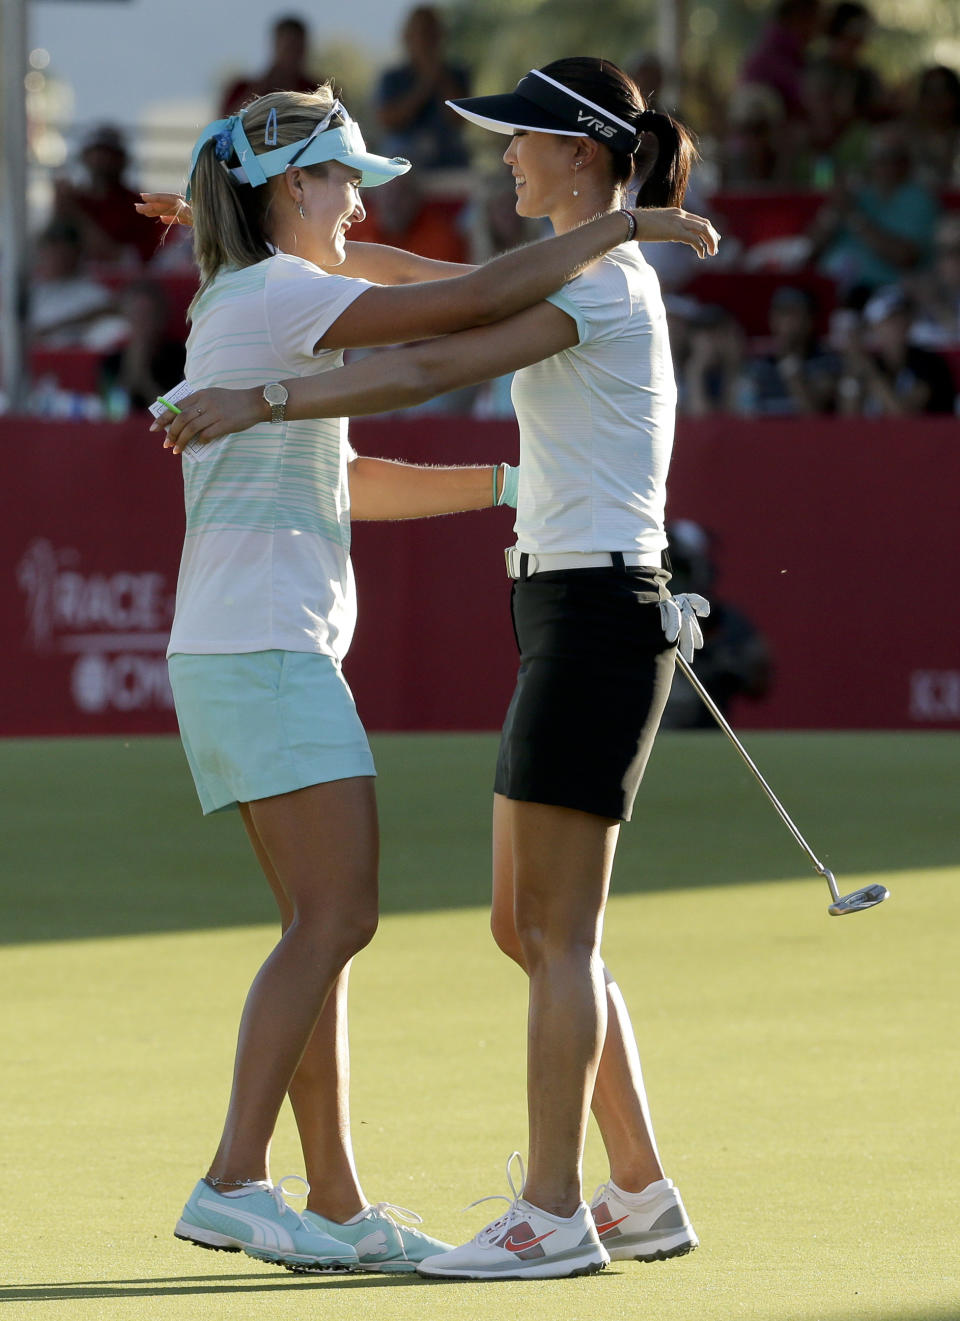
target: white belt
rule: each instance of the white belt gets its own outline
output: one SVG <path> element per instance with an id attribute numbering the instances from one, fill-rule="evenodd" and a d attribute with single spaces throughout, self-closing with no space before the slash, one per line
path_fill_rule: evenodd
<path id="1" fill-rule="evenodd" d="M 552 571 L 601 567 L 610 567 L 614 564 L 613 553 L 609 552 L 524 553 L 515 546 L 505 549 L 507 576 L 514 579 Z M 622 552 L 623 563 L 627 567 L 661 568 L 662 562 L 661 552 Z"/>

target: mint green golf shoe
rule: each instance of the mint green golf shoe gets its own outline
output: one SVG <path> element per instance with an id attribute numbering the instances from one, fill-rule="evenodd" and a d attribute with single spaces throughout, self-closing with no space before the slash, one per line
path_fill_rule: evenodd
<path id="1" fill-rule="evenodd" d="M 359 1261 L 355 1250 L 342 1238 L 335 1238 L 305 1220 L 283 1197 L 284 1184 L 301 1176 L 288 1176 L 274 1185 L 260 1181 L 228 1193 L 221 1193 L 201 1178 L 191 1194 L 174 1231 L 176 1237 L 205 1248 L 227 1251 L 241 1251 L 256 1259 L 284 1266 L 292 1270 L 337 1271 L 356 1269 Z"/>
<path id="2" fill-rule="evenodd" d="M 419 1262 L 426 1257 L 450 1250 L 450 1246 L 412 1227 L 412 1223 L 421 1223 L 421 1216 L 388 1203 L 383 1202 L 368 1207 L 348 1222 L 343 1224 L 327 1219 L 309 1210 L 303 1212 L 304 1219 L 323 1233 L 352 1246 L 356 1253 L 360 1270 L 381 1273 L 411 1273 L 416 1271 Z M 398 1218 L 406 1220 L 411 1224 L 398 1223 Z"/>

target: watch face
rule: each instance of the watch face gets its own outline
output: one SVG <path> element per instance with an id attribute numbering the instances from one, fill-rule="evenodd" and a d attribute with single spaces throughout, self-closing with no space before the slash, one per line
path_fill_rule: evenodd
<path id="1" fill-rule="evenodd" d="M 263 395 L 265 401 L 271 405 L 281 405 L 286 403 L 288 399 L 288 390 L 281 384 L 277 383 L 273 383 L 268 385 L 264 388 Z"/>

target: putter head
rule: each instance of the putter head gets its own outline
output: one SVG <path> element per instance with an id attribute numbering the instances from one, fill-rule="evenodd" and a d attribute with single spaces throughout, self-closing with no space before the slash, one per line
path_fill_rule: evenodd
<path id="1" fill-rule="evenodd" d="M 874 907 L 889 898 L 889 890 L 881 884 L 872 884 L 838 898 L 829 905 L 828 911 L 830 915 L 845 915 L 862 911 Z"/>

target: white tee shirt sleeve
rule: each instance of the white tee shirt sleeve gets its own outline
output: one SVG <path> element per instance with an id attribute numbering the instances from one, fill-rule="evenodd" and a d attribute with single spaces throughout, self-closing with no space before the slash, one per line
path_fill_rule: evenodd
<path id="1" fill-rule="evenodd" d="M 368 281 L 331 274 L 297 259 L 271 261 L 266 290 L 265 305 L 268 332 L 277 357 L 290 367 L 291 374 L 302 375 L 317 372 L 317 344 L 346 309 L 372 286 Z"/>
<path id="2" fill-rule="evenodd" d="M 619 269 L 605 264 L 598 269 L 577 277 L 546 300 L 567 314 L 576 324 L 579 344 L 584 345 L 614 338 L 622 333 L 631 316 L 631 303 L 624 295 L 625 280 Z"/>

